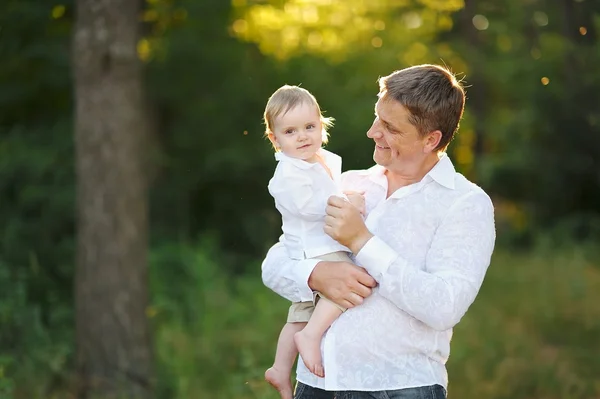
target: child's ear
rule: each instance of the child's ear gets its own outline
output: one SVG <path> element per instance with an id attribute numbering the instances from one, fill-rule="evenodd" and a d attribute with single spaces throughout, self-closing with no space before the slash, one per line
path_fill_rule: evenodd
<path id="1" fill-rule="evenodd" d="M 279 146 L 275 137 L 273 133 L 272 132 L 268 132 L 267 136 L 270 141 L 275 149 L 277 149 Z"/>

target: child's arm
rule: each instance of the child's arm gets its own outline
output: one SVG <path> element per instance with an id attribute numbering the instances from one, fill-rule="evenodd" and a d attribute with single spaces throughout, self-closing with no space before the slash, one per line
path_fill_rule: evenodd
<path id="1" fill-rule="evenodd" d="M 364 193 L 360 192 L 352 191 L 345 191 L 344 193 L 351 204 L 355 206 L 359 211 L 364 218 L 366 212 L 365 209 L 365 202 Z"/>
<path id="2" fill-rule="evenodd" d="M 314 192 L 313 187 L 313 182 L 308 176 L 295 174 L 291 179 L 284 175 L 277 177 L 277 181 L 269 185 L 269 192 L 275 199 L 278 205 L 284 208 L 289 212 L 305 220 L 316 221 L 324 218 L 327 204 L 328 196 L 324 196 Z"/>

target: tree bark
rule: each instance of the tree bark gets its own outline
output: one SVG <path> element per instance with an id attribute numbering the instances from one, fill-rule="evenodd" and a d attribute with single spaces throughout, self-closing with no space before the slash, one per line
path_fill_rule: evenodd
<path id="1" fill-rule="evenodd" d="M 143 111 L 142 72 L 136 49 L 139 36 L 139 0 L 77 0 L 76 21 L 74 30 L 72 62 L 75 87 L 75 131 L 77 194 L 77 252 L 75 280 L 78 398 L 152 398 L 153 376 L 151 341 L 146 311 L 148 304 L 147 258 L 147 177 L 145 173 L 144 145 L 147 132 Z"/>

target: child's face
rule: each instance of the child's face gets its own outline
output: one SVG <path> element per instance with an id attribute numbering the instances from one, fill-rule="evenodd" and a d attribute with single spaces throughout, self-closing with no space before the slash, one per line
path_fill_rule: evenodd
<path id="1" fill-rule="evenodd" d="M 316 162 L 315 155 L 322 145 L 322 127 L 321 118 L 315 106 L 304 103 L 293 108 L 286 113 L 280 116 L 275 119 L 273 133 L 268 136 L 280 150 L 288 156 L 304 160 L 310 162 Z"/>

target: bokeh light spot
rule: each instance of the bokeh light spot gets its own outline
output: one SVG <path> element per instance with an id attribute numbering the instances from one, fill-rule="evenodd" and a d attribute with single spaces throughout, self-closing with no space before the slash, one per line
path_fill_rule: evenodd
<path id="1" fill-rule="evenodd" d="M 418 13 L 414 12 L 409 12 L 405 14 L 404 13 L 403 19 L 402 17 L 404 23 L 408 29 L 415 29 L 419 28 L 422 24 L 422 19 L 420 15 Z"/>
<path id="2" fill-rule="evenodd" d="M 143 61 L 147 61 L 150 57 L 151 53 L 150 43 L 147 39 L 143 39 L 138 42 L 137 47 L 137 51 L 139 59 Z"/>
<path id="3" fill-rule="evenodd" d="M 472 22 L 475 28 L 479 30 L 484 30 L 488 29 L 489 25 L 489 21 L 488 20 L 484 15 L 478 14 L 473 17 Z"/>
<path id="4" fill-rule="evenodd" d="M 316 47 L 320 46 L 323 40 L 321 34 L 318 32 L 312 32 L 308 35 L 308 39 L 307 39 L 309 47 Z"/>
<path id="5" fill-rule="evenodd" d="M 65 6 L 63 5 L 57 5 L 52 8 L 51 15 L 53 19 L 57 19 L 61 18 L 64 14 L 66 10 Z"/>
<path id="6" fill-rule="evenodd" d="M 545 26 L 548 25 L 549 20 L 548 19 L 548 15 L 545 13 L 540 11 L 536 11 L 533 15 L 533 19 L 537 25 L 541 26 Z"/>
<path id="7" fill-rule="evenodd" d="M 233 30 L 238 34 L 242 34 L 246 32 L 248 28 L 248 24 L 246 20 L 242 19 L 237 19 L 233 24 Z"/>

